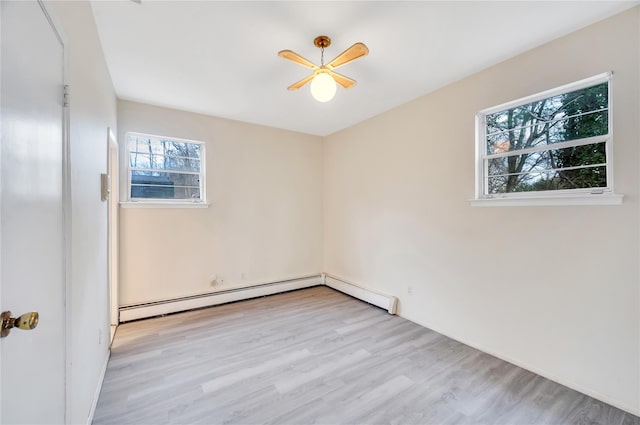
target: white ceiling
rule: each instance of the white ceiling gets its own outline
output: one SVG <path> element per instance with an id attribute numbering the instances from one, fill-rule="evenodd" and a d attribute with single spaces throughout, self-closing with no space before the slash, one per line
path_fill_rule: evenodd
<path id="1" fill-rule="evenodd" d="M 324 136 L 364 120 L 541 44 L 624 10 L 640 2 L 598 1 L 429 1 L 425 2 L 369 1 L 344 2 L 198 1 L 101 1 L 93 0 L 92 5 L 107 63 L 119 98 Z M 312 44 L 317 35 L 329 35 L 333 44 L 325 50 L 325 62 L 359 40 L 370 48 L 369 55 L 342 67 L 339 72 L 358 81 L 357 85 L 347 91 L 339 87 L 335 98 L 327 103 L 319 103 L 311 97 L 308 85 L 297 91 L 289 91 L 285 88 L 309 74 L 310 70 L 276 56 L 278 51 L 289 48 L 315 63 L 320 63 L 320 50 Z"/>

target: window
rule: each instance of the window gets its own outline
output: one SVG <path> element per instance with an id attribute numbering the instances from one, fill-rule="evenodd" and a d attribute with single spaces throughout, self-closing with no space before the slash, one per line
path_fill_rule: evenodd
<path id="1" fill-rule="evenodd" d="M 607 73 L 482 111 L 477 116 L 477 142 L 476 199 L 510 199 L 557 196 L 584 196 L 608 194 L 612 193 L 610 96 L 610 84 L 611 74 Z"/>
<path id="2" fill-rule="evenodd" d="M 204 173 L 205 146 L 202 142 L 134 133 L 127 133 L 128 169 L 128 201 L 150 201 L 166 203 L 201 203 L 205 202 Z"/>

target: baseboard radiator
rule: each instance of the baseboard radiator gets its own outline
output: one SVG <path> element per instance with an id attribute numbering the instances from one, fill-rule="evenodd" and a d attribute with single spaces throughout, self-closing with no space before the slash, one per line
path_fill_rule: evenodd
<path id="1" fill-rule="evenodd" d="M 197 295 L 138 304 L 126 305 L 119 308 L 119 319 L 120 323 L 212 306 L 238 301 L 246 300 L 284 292 L 316 286 L 325 285 L 351 296 L 386 310 L 391 314 L 395 314 L 397 307 L 397 298 L 364 288 L 337 277 L 325 274 L 317 274 L 255 285 L 249 287 L 237 288 Z"/>
<path id="2" fill-rule="evenodd" d="M 123 306 L 119 307 L 120 323 L 151 317 L 217 305 L 275 294 L 315 286 L 322 285 L 322 275 L 318 275 L 307 276 L 274 282 L 265 283 L 248 287 L 238 288 L 179 298 L 152 302 L 141 304 Z"/>
<path id="3" fill-rule="evenodd" d="M 359 299 L 388 311 L 389 314 L 396 314 L 398 302 L 398 299 L 394 296 L 387 295 L 355 284 L 338 277 L 328 274 L 324 275 L 324 281 L 325 285 L 351 296 Z"/>

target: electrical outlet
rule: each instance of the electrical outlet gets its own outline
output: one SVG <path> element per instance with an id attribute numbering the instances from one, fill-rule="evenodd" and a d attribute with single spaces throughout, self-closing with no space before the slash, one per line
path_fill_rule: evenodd
<path id="1" fill-rule="evenodd" d="M 413 288 L 410 286 L 408 286 L 407 289 L 407 293 L 408 295 L 412 295 L 413 293 Z"/>
<path id="2" fill-rule="evenodd" d="M 102 343 L 102 331 L 100 328 L 98 331 L 98 344 L 101 345 Z"/>

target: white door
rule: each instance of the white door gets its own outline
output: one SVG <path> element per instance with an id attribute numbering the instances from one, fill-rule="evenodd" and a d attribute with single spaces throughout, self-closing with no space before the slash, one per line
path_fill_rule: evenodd
<path id="1" fill-rule="evenodd" d="M 64 423 L 65 419 L 65 289 L 65 250 L 63 212 L 65 197 L 63 190 L 63 114 L 64 54 L 62 41 L 52 24 L 44 6 L 35 1 L 2 1 L 0 6 L 1 53 L 0 106 L 1 110 L 0 193 L 0 311 L 11 310 L 16 316 L 32 310 L 40 312 L 38 328 L 28 331 L 15 329 L 6 337 L 0 339 L 0 424 Z"/>

